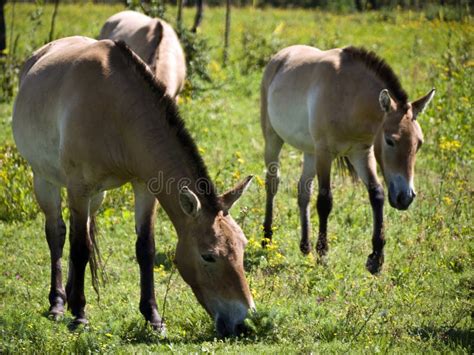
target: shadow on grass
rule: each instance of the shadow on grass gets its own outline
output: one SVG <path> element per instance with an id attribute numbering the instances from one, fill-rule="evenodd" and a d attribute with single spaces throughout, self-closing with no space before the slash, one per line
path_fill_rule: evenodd
<path id="1" fill-rule="evenodd" d="M 172 261 L 174 256 L 173 251 L 174 250 L 167 250 L 165 251 L 157 251 L 155 255 L 155 259 L 154 262 L 155 266 L 159 266 L 163 265 L 164 269 L 164 270 L 168 271 L 172 269 L 173 265 Z"/>
<path id="2" fill-rule="evenodd" d="M 216 337 L 211 328 L 208 329 L 200 335 L 196 337 L 192 336 L 191 337 L 173 336 L 170 337 L 162 335 L 151 327 L 149 324 L 142 320 L 136 320 L 123 325 L 120 337 L 123 343 L 134 344 L 153 344 L 190 343 L 213 341 Z"/>
<path id="3" fill-rule="evenodd" d="M 474 349 L 474 330 L 470 329 L 461 329 L 453 328 L 449 329 L 440 327 L 421 327 L 415 328 L 410 332 L 411 335 L 418 336 L 424 340 L 434 339 L 438 339 L 447 344 L 457 345 L 467 350 L 467 352 L 472 354 Z"/>

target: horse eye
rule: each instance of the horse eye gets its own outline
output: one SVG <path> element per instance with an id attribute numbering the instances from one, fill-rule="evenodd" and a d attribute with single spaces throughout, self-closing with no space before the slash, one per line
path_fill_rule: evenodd
<path id="1" fill-rule="evenodd" d="M 395 145 L 393 140 L 391 138 L 385 137 L 385 141 L 387 145 L 393 147 Z"/>
<path id="2" fill-rule="evenodd" d="M 216 261 L 215 257 L 211 254 L 205 254 L 201 255 L 202 259 L 207 262 L 209 263 L 213 263 L 216 262 Z"/>

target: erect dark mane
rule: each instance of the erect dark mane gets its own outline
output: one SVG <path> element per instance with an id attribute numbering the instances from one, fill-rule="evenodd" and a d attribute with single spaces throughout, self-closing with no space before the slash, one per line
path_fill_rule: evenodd
<path id="1" fill-rule="evenodd" d="M 166 86 L 158 79 L 153 74 L 146 64 L 122 41 L 114 41 L 117 47 L 119 48 L 135 71 L 143 78 L 147 85 L 156 96 L 157 101 L 166 113 L 165 118 L 172 132 L 176 132 L 176 137 L 189 157 L 190 163 L 200 182 L 204 181 L 207 186 L 200 185 L 199 190 L 203 192 L 199 195 L 206 196 L 206 201 L 200 201 L 206 204 L 217 212 L 222 209 L 213 183 L 209 176 L 207 168 L 203 160 L 193 139 L 186 128 L 184 122 L 180 116 L 178 108 L 172 98 L 166 94 Z M 196 193 L 196 186 L 191 189 Z"/>
<path id="2" fill-rule="evenodd" d="M 398 78 L 392 69 L 382 58 L 378 57 L 375 53 L 364 48 L 350 46 L 343 48 L 343 53 L 351 58 L 351 59 L 361 61 L 370 69 L 384 82 L 392 97 L 396 99 L 401 104 L 407 104 L 408 96 L 406 92 L 402 87 Z"/>

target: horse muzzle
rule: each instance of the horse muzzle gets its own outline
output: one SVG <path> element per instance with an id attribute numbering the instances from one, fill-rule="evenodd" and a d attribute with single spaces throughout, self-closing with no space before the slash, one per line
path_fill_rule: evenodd
<path id="1" fill-rule="evenodd" d="M 247 315 L 250 310 L 242 304 L 236 302 L 231 304 L 227 306 L 225 311 L 223 310 L 215 315 L 215 326 L 219 337 L 223 337 L 238 336 L 245 333 L 247 331 L 247 327 L 245 326 L 244 321 Z"/>
<path id="2" fill-rule="evenodd" d="M 407 186 L 404 188 L 397 188 L 397 186 L 394 182 L 390 182 L 389 189 L 389 202 L 392 207 L 401 210 L 407 210 L 413 201 L 416 196 L 415 191 L 411 187 Z"/>

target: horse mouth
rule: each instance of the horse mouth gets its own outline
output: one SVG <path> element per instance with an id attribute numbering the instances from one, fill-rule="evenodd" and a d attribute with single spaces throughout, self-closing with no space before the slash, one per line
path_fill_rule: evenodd
<path id="1" fill-rule="evenodd" d="M 390 206 L 396 209 L 401 211 L 405 211 L 408 210 L 408 209 L 411 204 L 413 200 L 412 198 L 410 199 L 403 199 L 399 197 L 395 199 L 392 194 L 389 193 L 389 200 Z"/>

